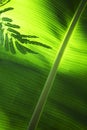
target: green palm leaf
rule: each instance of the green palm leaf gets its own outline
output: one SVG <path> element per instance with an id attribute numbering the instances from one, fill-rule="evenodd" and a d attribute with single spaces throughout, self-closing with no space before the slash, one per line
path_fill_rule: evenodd
<path id="1" fill-rule="evenodd" d="M 0 24 L 1 29 L 0 36 L 1 43 L 0 68 L 0 105 L 0 126 L 1 130 L 5 129 L 8 130 L 26 130 L 24 129 L 33 130 L 86 130 L 87 128 L 87 79 L 87 49 L 86 47 L 87 39 L 86 35 L 87 31 L 87 0 L 70 0 L 72 1 L 64 0 L 50 0 L 46 1 L 42 0 L 35 1 L 37 0 L 23 1 L 17 1 L 12 3 L 14 4 L 9 6 L 13 6 L 15 11 L 11 12 L 11 8 L 7 8 L 0 11 L 1 15 L 3 16 L 1 20 L 4 24 L 6 28 L 4 31 L 2 27 L 2 22 Z M 20 27 L 25 28 L 22 32 Z M 24 32 L 29 32 L 27 36 Z M 37 55 L 31 55 L 34 53 L 38 53 Z M 20 23 L 20 26 L 17 24 Z M 34 34 L 35 35 L 29 35 Z"/>

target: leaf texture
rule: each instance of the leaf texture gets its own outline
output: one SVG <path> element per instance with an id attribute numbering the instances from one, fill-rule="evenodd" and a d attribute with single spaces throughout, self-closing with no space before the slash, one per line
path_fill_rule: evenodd
<path id="1" fill-rule="evenodd" d="M 40 97 L 38 101 L 34 112 L 30 121 L 30 124 L 28 129 L 31 130 L 35 130 L 37 126 L 37 124 L 41 115 L 44 105 L 46 102 L 49 92 L 51 89 L 53 82 L 55 78 L 56 72 L 61 60 L 67 44 L 68 44 L 70 38 L 73 31 L 75 27 L 77 22 L 78 22 L 80 17 L 83 12 L 84 8 L 85 10 L 85 4 L 86 6 L 87 2 L 86 0 L 85 1 L 81 1 L 80 5 L 78 7 L 72 20 L 69 28 L 68 29 L 64 39 L 61 47 L 59 52 L 58 53 L 53 65 L 53 66 L 50 72 L 44 87 Z M 61 20 L 61 17 L 60 18 Z"/>
<path id="2" fill-rule="evenodd" d="M 76 27 L 75 23 L 71 26 L 74 20 L 77 13 L 76 12 L 79 7 L 80 3 L 87 2 L 82 0 L 47 0 L 29 0 L 21 1 L 12 1 L 5 5 L 0 8 L 0 130 L 25 130 L 29 129 L 31 130 L 36 128 L 36 130 L 86 130 L 87 128 L 87 80 L 87 35 L 86 37 L 87 31 L 87 4 L 84 4 L 85 8 L 83 12 L 78 14 L 76 18 Z M 48 87 L 49 91 L 42 102 L 41 100 L 42 110 L 38 109 L 38 111 L 36 114 L 37 118 L 36 123 L 34 117 L 34 123 L 32 123 L 32 117 L 34 114 L 39 98 L 40 102 L 40 96 L 44 89 L 44 85 L 46 81 L 50 71 L 54 65 L 54 62 L 59 53 L 59 65 L 56 63 L 55 76 L 52 75 L 52 78 L 49 83 L 50 84 L 54 76 L 54 81 L 51 87 L 49 84 Z M 67 44 L 63 47 L 64 42 Z M 38 113 L 41 115 L 39 119 Z M 30 125 L 31 127 L 27 126 Z"/>

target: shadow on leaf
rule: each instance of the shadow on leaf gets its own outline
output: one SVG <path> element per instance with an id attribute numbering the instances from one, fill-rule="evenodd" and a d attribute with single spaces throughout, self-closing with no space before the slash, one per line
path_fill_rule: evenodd
<path id="1" fill-rule="evenodd" d="M 17 30 L 20 29 L 20 26 L 11 22 L 14 21 L 10 18 L 6 17 L 1 17 L 0 24 L 0 44 L 2 44 L 5 48 L 6 51 L 10 51 L 12 54 L 16 54 L 16 50 L 18 50 L 20 53 L 25 54 L 30 53 L 34 54 L 38 54 L 38 52 L 32 51 L 34 50 L 28 48 L 28 47 L 25 46 L 25 44 L 30 44 L 43 47 L 48 49 L 52 49 L 50 46 L 34 40 L 35 39 L 40 38 L 34 35 L 30 35 L 22 34 Z M 13 8 L 11 7 L 7 8 L 6 8 L 0 11 L 0 14 L 4 13 L 8 11 L 13 10 Z M 34 38 L 33 39 L 33 40 L 30 39 Z"/>
<path id="2" fill-rule="evenodd" d="M 6 4 L 12 0 L 0 0 L 0 7 Z"/>
<path id="3" fill-rule="evenodd" d="M 2 14 L 2 13 L 15 9 L 13 7 L 9 7 L 2 10 L 0 10 L 0 14 Z"/>
<path id="4" fill-rule="evenodd" d="M 11 19 L 7 17 L 3 17 L 2 20 L 8 22 L 12 22 L 12 19 Z"/>

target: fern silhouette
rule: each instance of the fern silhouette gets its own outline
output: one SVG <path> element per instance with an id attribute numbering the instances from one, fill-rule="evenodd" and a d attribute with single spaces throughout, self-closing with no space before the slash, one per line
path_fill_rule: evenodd
<path id="1" fill-rule="evenodd" d="M 28 35 L 22 34 L 17 30 L 20 29 L 20 26 L 16 24 L 13 24 L 13 20 L 11 18 L 5 17 L 1 17 L 0 24 L 0 43 L 3 47 L 4 45 L 4 47 L 6 51 L 9 51 L 13 54 L 17 53 L 16 52 L 17 49 L 20 53 L 24 54 L 28 53 L 37 54 L 39 53 L 34 51 L 33 50 L 28 48 L 26 45 L 26 44 L 30 44 L 43 47 L 46 48 L 51 49 L 51 47 L 47 45 L 37 41 L 33 40 L 30 39 L 33 38 L 34 39 L 39 38 L 37 36 L 33 35 Z M 0 15 L 1 14 L 8 11 L 15 9 L 11 7 L 8 8 L 6 8 L 0 11 Z"/>

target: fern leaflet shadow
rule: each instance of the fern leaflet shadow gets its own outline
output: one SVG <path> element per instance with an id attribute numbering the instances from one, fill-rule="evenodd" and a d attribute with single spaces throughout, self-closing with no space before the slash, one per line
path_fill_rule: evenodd
<path id="1" fill-rule="evenodd" d="M 0 0 L 0 7 L 6 4 L 12 0 Z"/>

